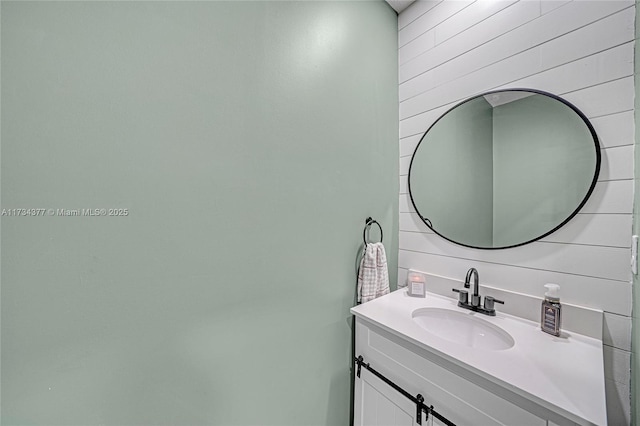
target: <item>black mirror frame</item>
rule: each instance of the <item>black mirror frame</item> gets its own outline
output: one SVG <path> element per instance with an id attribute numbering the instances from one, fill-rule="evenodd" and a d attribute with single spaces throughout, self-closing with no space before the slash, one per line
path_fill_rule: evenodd
<path id="1" fill-rule="evenodd" d="M 599 176 L 601 165 L 601 151 L 599 139 L 593 126 L 583 112 L 570 102 L 558 96 L 551 93 L 535 89 L 523 88 L 511 88 L 507 89 L 501 89 L 480 93 L 458 103 L 449 109 L 436 120 L 427 130 L 423 135 L 417 145 L 412 155 L 408 173 L 408 189 L 411 202 L 418 216 L 426 226 L 430 229 L 437 235 L 455 244 L 470 248 L 485 250 L 498 250 L 519 247 L 539 240 L 555 232 L 569 222 L 584 206 L 592 194 Z M 558 225 L 552 229 L 536 238 L 517 244 L 499 247 L 479 247 L 462 243 L 451 239 L 443 235 L 434 229 L 429 219 L 424 217 L 420 212 L 416 204 L 411 191 L 411 172 L 416 153 L 429 131 L 445 116 L 450 112 L 460 106 L 477 98 L 492 94 L 505 92 L 507 91 L 525 92 L 547 96 L 560 102 L 572 109 L 583 121 L 586 125 L 593 139 L 596 158 L 596 163 L 594 175 L 590 186 L 584 198 L 570 215 Z"/>

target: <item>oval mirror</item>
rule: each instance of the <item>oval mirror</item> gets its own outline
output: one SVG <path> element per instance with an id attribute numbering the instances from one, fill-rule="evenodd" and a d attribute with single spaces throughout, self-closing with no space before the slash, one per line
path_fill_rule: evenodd
<path id="1" fill-rule="evenodd" d="M 530 243 L 551 234 L 569 221 L 583 206 L 592 192 L 599 174 L 601 158 L 598 138 L 593 127 L 583 113 L 567 101 L 549 93 L 531 89 L 510 89 L 488 92 L 463 101 L 442 115 L 424 134 L 414 152 L 410 163 L 408 183 L 411 200 L 419 217 L 435 233 L 452 242 L 468 247 L 486 249 L 504 249 Z"/>

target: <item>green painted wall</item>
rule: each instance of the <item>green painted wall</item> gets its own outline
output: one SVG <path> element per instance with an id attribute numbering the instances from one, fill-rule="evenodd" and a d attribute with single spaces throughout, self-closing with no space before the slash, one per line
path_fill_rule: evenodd
<path id="1" fill-rule="evenodd" d="M 450 239 L 474 246 L 492 246 L 493 230 L 493 216 L 492 193 L 493 189 L 492 142 L 492 107 L 483 98 L 458 106 L 453 113 L 445 115 L 428 132 L 425 139 L 421 142 L 413 161 L 411 172 L 411 193 L 420 213 L 431 221 L 435 230 Z"/>
<path id="2" fill-rule="evenodd" d="M 127 217 L 3 216 L 1 240 L 2 425 L 204 425 L 344 425 L 349 422 L 350 308 L 354 301 L 355 261 L 366 216 L 373 216 L 383 225 L 392 283 L 396 282 L 398 219 L 397 21 L 395 13 L 383 2 L 1 2 L 1 138 L 2 208 L 85 209 L 128 208 Z"/>

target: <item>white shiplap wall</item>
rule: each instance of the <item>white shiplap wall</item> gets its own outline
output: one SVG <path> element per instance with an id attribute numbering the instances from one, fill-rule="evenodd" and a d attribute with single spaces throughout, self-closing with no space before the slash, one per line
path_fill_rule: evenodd
<path id="1" fill-rule="evenodd" d="M 634 93 L 633 67 L 635 6 L 633 1 L 553 0 L 522 0 L 432 1 L 417 1 L 399 15 L 400 177 L 399 280 L 404 280 L 408 267 L 459 280 L 472 265 L 479 269 L 481 282 L 490 286 L 542 297 L 544 282 L 556 282 L 562 286 L 562 301 L 602 309 L 605 313 L 603 333 L 608 412 L 610 425 L 630 424 L 630 377 L 631 275 L 629 267 L 633 195 Z M 603 161 L 601 173 L 593 195 L 580 213 L 562 229 L 541 241 L 513 249 L 490 251 L 475 250 L 453 244 L 428 231 L 415 215 L 407 193 L 407 174 L 411 154 L 425 130 L 446 110 L 461 100 L 484 91 L 510 87 L 530 87 L 554 93 L 572 102 L 590 118 L 601 140 Z"/>

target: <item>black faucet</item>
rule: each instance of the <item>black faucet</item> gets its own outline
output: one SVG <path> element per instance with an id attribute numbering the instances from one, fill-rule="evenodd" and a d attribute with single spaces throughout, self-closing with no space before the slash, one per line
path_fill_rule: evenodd
<path id="1" fill-rule="evenodd" d="M 470 268 L 467 272 L 464 284 L 464 288 L 470 288 L 472 277 L 473 279 L 473 291 L 471 295 L 471 299 L 469 302 L 469 293 L 467 290 L 451 289 L 455 292 L 459 293 L 459 297 L 458 306 L 460 307 L 491 316 L 496 316 L 494 305 L 496 303 L 504 304 L 504 301 L 496 299 L 491 296 L 485 296 L 483 306 L 481 306 L 481 301 L 482 297 L 479 293 L 479 276 L 478 271 L 474 268 Z"/>
<path id="2" fill-rule="evenodd" d="M 473 291 L 471 299 L 471 306 L 480 306 L 480 300 L 481 296 L 479 294 L 479 276 L 478 271 L 474 268 L 470 268 L 467 272 L 464 285 L 465 288 L 470 288 L 470 282 L 473 277 L 474 281 Z"/>

